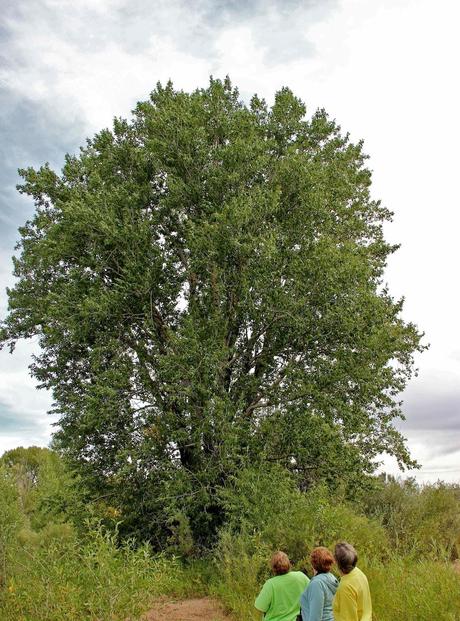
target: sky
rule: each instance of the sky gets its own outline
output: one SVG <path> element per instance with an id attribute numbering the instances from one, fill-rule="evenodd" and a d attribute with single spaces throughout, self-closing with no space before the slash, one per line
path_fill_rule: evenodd
<path id="1" fill-rule="evenodd" d="M 33 213 L 32 202 L 16 193 L 17 167 L 38 166 L 47 161 L 59 171 L 66 153 L 74 153 L 93 133 L 111 125 L 114 116 L 128 117 L 136 102 L 147 98 L 157 82 L 172 79 L 176 87 L 188 90 L 207 85 L 209 76 L 224 78 L 228 73 L 246 102 L 254 92 L 271 102 L 277 89 L 288 85 L 307 105 L 308 115 L 321 106 L 356 140 L 363 138 L 373 172 L 373 195 L 394 212 L 394 222 L 385 227 L 388 240 L 402 245 L 389 262 L 385 278 L 394 297 L 405 296 L 404 316 L 425 331 L 430 350 L 417 357 L 418 375 L 403 393 L 405 421 L 398 423 L 415 458 L 422 464 L 421 470 L 405 473 L 421 482 L 460 481 L 460 293 L 458 284 L 460 215 L 457 187 L 460 139 L 458 73 L 460 4 L 455 0 L 277 0 L 52 0 L 2 0 L 2 19 L 0 23 L 0 314 L 4 318 L 7 305 L 5 287 L 13 284 L 11 259 L 19 228 Z M 47 392 L 37 389 L 27 370 L 37 343 L 20 343 L 12 357 L 7 351 L 0 352 L 0 451 L 33 444 L 45 446 L 49 442 L 53 420 L 46 413 L 52 401 Z M 383 467 L 387 472 L 398 473 L 394 461 L 386 457 Z"/>

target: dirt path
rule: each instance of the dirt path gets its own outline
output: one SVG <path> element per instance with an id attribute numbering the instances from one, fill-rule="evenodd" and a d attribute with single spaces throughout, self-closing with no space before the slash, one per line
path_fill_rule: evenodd
<path id="1" fill-rule="evenodd" d="M 231 621 L 231 617 L 225 613 L 220 603 L 216 600 L 207 597 L 198 599 L 178 600 L 171 601 L 166 600 L 162 601 L 145 615 L 145 621 Z"/>

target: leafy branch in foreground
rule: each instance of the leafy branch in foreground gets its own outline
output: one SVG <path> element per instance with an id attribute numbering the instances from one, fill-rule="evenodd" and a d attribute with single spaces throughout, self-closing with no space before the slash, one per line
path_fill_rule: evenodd
<path id="1" fill-rule="evenodd" d="M 356 483 L 362 473 L 372 473 L 376 457 L 384 451 L 395 456 L 401 465 L 413 464 L 393 421 L 401 414 L 398 398 L 413 370 L 413 352 L 423 350 L 416 327 L 401 320 L 402 301 L 395 301 L 381 282 L 388 255 L 396 249 L 384 240 L 382 226 L 392 215 L 370 196 L 371 175 L 360 143 L 354 145 L 322 109 L 306 121 L 304 104 L 285 88 L 278 92 L 271 108 L 255 96 L 246 107 L 229 81 L 211 80 L 209 88 L 187 93 L 158 85 L 148 101 L 137 104 L 132 120 L 115 119 L 112 131 L 102 130 L 75 156 L 68 156 L 60 176 L 47 167 L 24 170 L 20 191 L 34 198 L 36 216 L 22 228 L 14 272 L 19 281 L 9 293 L 9 310 L 0 338 L 13 349 L 17 339 L 39 335 L 41 349 L 32 366 L 33 375 L 54 394 L 54 410 L 61 418 L 55 444 L 70 458 L 95 495 L 110 494 L 124 516 L 124 528 L 160 542 L 174 534 L 175 523 L 188 524 L 197 542 L 208 543 L 224 518 L 216 490 L 244 464 L 276 460 L 295 473 L 301 487 L 316 481 Z"/>

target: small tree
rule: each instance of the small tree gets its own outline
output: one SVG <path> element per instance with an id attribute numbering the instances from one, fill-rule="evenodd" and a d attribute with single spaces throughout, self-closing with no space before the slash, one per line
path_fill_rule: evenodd
<path id="1" fill-rule="evenodd" d="M 77 156 L 68 156 L 60 176 L 47 167 L 23 170 L 20 191 L 34 197 L 36 216 L 22 228 L 14 272 L 19 281 L 9 293 L 9 314 L 3 325 L 2 340 L 13 348 L 17 339 L 39 335 L 41 351 L 30 368 L 43 387 L 52 389 L 61 427 L 55 439 L 97 494 L 111 494 L 123 512 L 126 528 L 164 539 L 170 517 L 185 514 L 196 540 L 207 540 L 223 517 L 214 492 L 243 464 L 276 460 L 297 474 L 299 482 L 350 480 L 373 470 L 375 457 L 383 451 L 396 456 L 401 465 L 412 464 L 403 440 L 392 424 L 401 413 L 398 398 L 412 372 L 414 351 L 421 349 L 418 330 L 400 318 L 402 302 L 394 300 L 381 282 L 387 256 L 396 249 L 383 239 L 382 225 L 392 214 L 370 197 L 371 178 L 360 143 L 352 144 L 322 109 L 306 121 L 304 104 L 285 88 L 277 93 L 271 109 L 254 95 L 248 108 L 228 81 L 211 80 L 209 87 L 189 94 L 159 84 L 148 101 L 137 104 L 132 121 L 115 119 L 113 129 L 100 131 Z"/>
<path id="2" fill-rule="evenodd" d="M 49 449 L 34 446 L 26 448 L 21 447 L 7 451 L 0 458 L 0 467 L 7 471 L 10 478 L 15 484 L 18 501 L 26 526 L 35 530 L 39 530 L 51 523 L 59 523 L 71 521 L 80 527 L 88 516 L 87 512 L 88 508 L 84 494 L 78 479 L 72 476 L 59 454 Z"/>

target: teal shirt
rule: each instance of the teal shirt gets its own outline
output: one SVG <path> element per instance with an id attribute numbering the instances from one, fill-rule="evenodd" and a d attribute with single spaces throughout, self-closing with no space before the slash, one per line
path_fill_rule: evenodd
<path id="1" fill-rule="evenodd" d="M 300 611 L 300 597 L 309 582 L 309 578 L 301 572 L 295 571 L 291 571 L 286 574 L 273 577 L 266 581 L 255 602 L 255 608 L 264 613 L 264 621 L 295 621 Z"/>
<path id="2" fill-rule="evenodd" d="M 332 605 L 334 596 L 339 584 L 338 580 L 330 572 L 318 574 L 312 578 L 311 582 L 301 596 L 301 607 L 302 621 L 334 621 L 333 610 Z"/>

